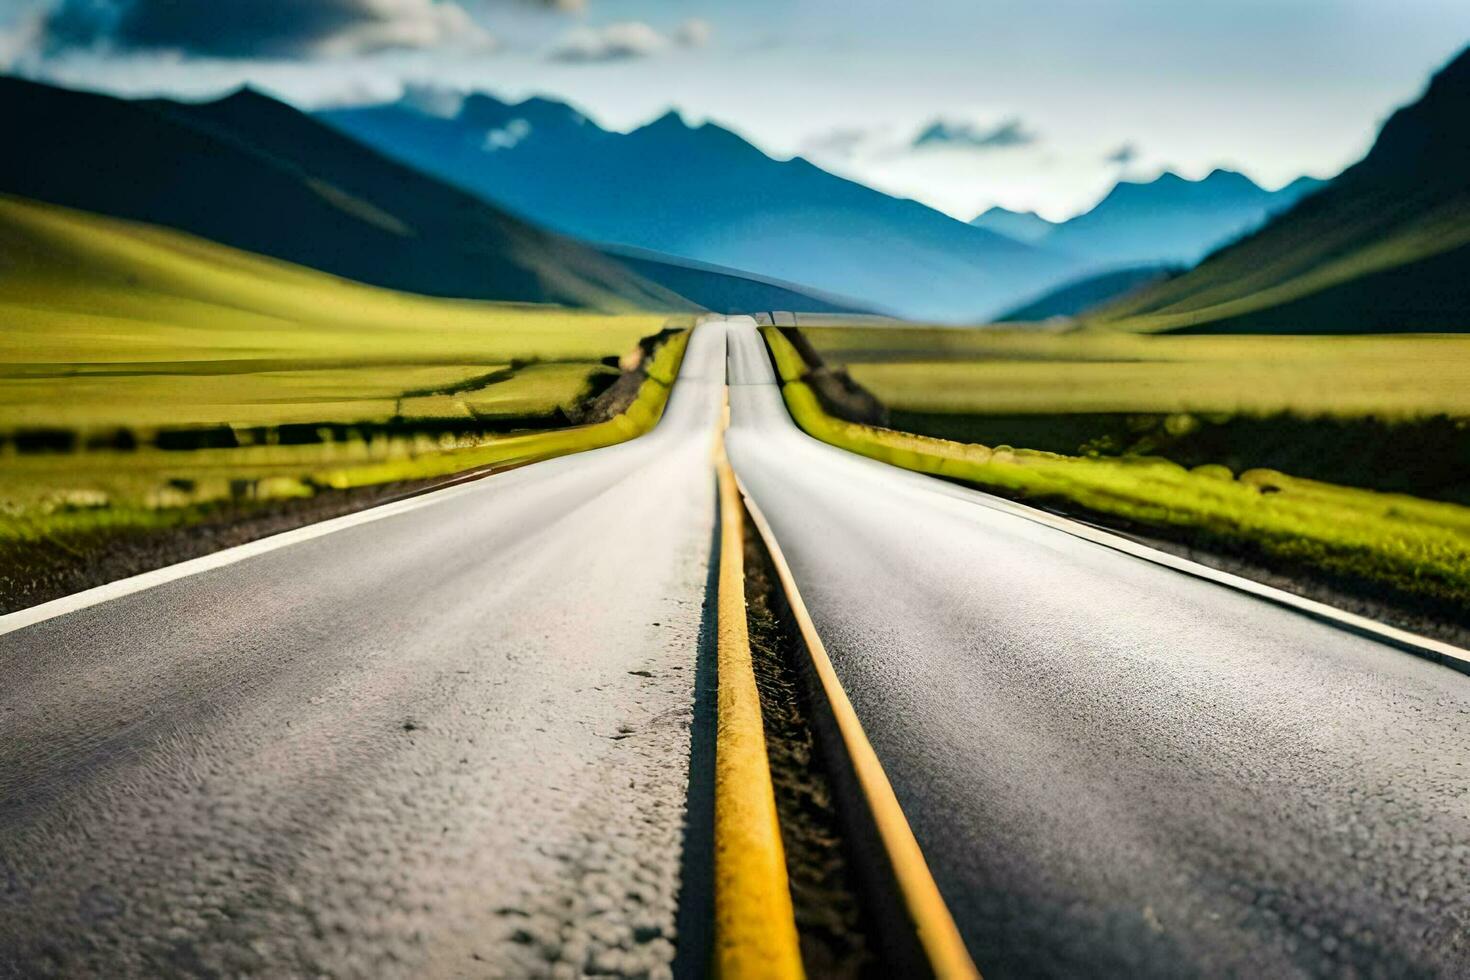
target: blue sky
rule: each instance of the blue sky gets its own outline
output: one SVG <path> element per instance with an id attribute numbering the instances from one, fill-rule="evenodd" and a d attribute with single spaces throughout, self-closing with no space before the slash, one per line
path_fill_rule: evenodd
<path id="1" fill-rule="evenodd" d="M 1433 70 L 1470 42 L 1470 4 L 1460 0 L 1139 0 L 1111 3 L 1100 0 L 744 0 L 201 0 L 182 24 L 178 6 L 155 0 L 0 0 L 0 64 L 24 74 L 123 93 L 204 96 L 250 81 L 305 106 L 394 98 L 406 83 L 568 98 L 607 126 L 628 129 L 676 105 L 689 118 L 719 120 L 779 157 L 801 152 L 827 167 L 966 218 L 994 202 L 1061 218 L 1091 205 L 1119 177 L 1146 178 L 1167 167 L 1195 177 L 1223 164 L 1274 187 L 1302 173 L 1329 176 L 1361 154 L 1388 111 L 1415 96 Z"/>

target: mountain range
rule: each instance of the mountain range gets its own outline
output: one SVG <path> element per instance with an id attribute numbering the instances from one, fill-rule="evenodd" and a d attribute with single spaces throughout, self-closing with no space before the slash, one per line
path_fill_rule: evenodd
<path id="1" fill-rule="evenodd" d="M 1033 213 L 991 208 L 974 219 L 971 223 L 1072 257 L 1087 265 L 1108 268 L 1194 264 L 1215 248 L 1257 228 L 1327 182 L 1302 176 L 1276 191 L 1267 191 L 1241 173 L 1218 168 L 1201 179 L 1191 180 L 1168 171 L 1147 182 L 1121 181 L 1093 208 L 1064 222 L 1051 222 Z"/>
<path id="2" fill-rule="evenodd" d="M 971 222 L 1039 247 L 1064 252 L 1089 271 L 1041 292 L 996 318 L 1004 322 L 1034 322 L 1057 317 L 1069 317 L 1162 280 L 1191 265 L 1213 249 L 1265 224 L 1270 218 L 1327 183 L 1304 176 L 1274 192 L 1265 190 L 1241 173 L 1217 169 L 1202 179 L 1190 180 L 1168 171 L 1147 182 L 1120 181 L 1094 208 L 1064 222 L 1052 222 L 1032 212 L 1018 212 L 993 206 Z"/>
<path id="3" fill-rule="evenodd" d="M 446 114 L 413 100 L 308 115 L 248 89 L 214 102 L 132 101 L 0 77 L 0 125 L 17 137 L 0 157 L 0 192 L 114 217 L 155 224 L 373 285 L 432 295 L 622 309 L 897 313 L 910 318 L 973 322 L 1003 313 L 1028 319 L 1081 315 L 1085 323 L 1141 330 L 1320 332 L 1465 329 L 1470 287 L 1470 61 L 1467 50 L 1436 75 L 1421 99 L 1392 116 L 1365 158 L 1328 184 L 1304 177 L 1273 193 L 1229 170 L 1191 181 L 1168 172 L 1149 182 L 1121 182 L 1089 212 L 1056 224 L 1031 214 L 992 209 L 969 224 L 828 173 L 800 158 L 779 162 L 717 124 L 690 125 L 674 112 L 627 134 L 605 130 L 563 103 L 541 98 L 512 103 L 474 94 Z"/>
<path id="4" fill-rule="evenodd" d="M 1216 252 L 1181 276 L 1138 290 L 1086 317 L 1087 323 L 1147 331 L 1317 333 L 1470 330 L 1470 128 L 1470 49 L 1466 49 L 1433 77 L 1421 98 L 1390 116 L 1365 158 L 1252 234 Z"/>
<path id="5" fill-rule="evenodd" d="M 710 123 L 691 125 L 673 112 L 627 134 L 605 130 L 568 105 L 539 97 L 512 104 L 480 93 L 467 97 L 451 116 L 424 110 L 413 100 L 319 113 L 319 118 L 390 155 L 552 229 L 590 241 L 652 250 L 756 273 L 854 298 L 878 309 L 920 319 L 977 321 L 1077 273 L 1075 260 L 963 222 L 914 201 L 898 199 L 824 171 L 803 159 L 776 161 L 732 131 Z"/>
<path id="6" fill-rule="evenodd" d="M 1301 176 L 1276 192 L 1265 190 L 1241 173 L 1218 168 L 1200 180 L 1190 180 L 1168 171 L 1148 182 L 1120 181 L 1096 207 L 1063 223 L 1044 239 L 1047 247 L 1111 266 L 1157 263 L 1194 264 L 1217 247 L 1263 225 L 1272 216 L 1287 209 L 1304 196 L 1320 188 L 1326 182 Z"/>
<path id="7" fill-rule="evenodd" d="M 554 303 L 603 309 L 716 310 L 825 307 L 829 311 L 854 307 L 770 283 L 646 256 L 633 263 L 535 226 L 467 193 L 403 165 L 280 102 L 248 89 L 214 102 L 190 104 L 164 100 L 132 101 L 0 77 L 0 128 L 17 136 L 0 159 L 0 191 L 98 214 L 171 227 L 226 245 L 378 286 L 423 294 L 474 299 Z"/>
<path id="8" fill-rule="evenodd" d="M 1141 281 L 1114 273 L 1192 264 L 1217 246 L 1250 231 L 1324 183 L 1305 176 L 1272 193 L 1241 174 L 1221 169 L 1195 181 L 1168 172 L 1149 182 L 1121 182 L 1091 210 L 1065 222 L 1051 222 L 1036 214 L 992 208 L 965 226 L 947 215 L 828 173 L 800 158 L 779 162 L 731 131 L 715 124 L 689 125 L 674 111 L 627 134 L 606 130 L 569 105 L 542 97 L 511 103 L 477 92 L 447 113 L 410 96 L 395 103 L 325 111 L 319 117 L 380 150 L 551 228 L 589 241 L 650 249 L 805 284 L 909 318 L 975 322 L 1088 279 L 1096 286 Z"/>

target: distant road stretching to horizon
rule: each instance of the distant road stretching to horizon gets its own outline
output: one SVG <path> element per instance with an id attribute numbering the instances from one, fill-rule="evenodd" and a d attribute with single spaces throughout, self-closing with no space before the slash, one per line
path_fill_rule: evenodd
<path id="1" fill-rule="evenodd" d="M 728 380 L 731 464 L 766 517 L 972 955 L 986 976 L 1470 976 L 1470 678 L 1372 640 L 1037 523 L 981 493 L 849 455 L 801 434 L 786 412 L 763 342 L 750 318 L 709 319 L 697 327 L 663 420 L 648 437 L 522 468 L 290 535 L 245 557 L 95 603 L 85 593 L 34 624 L 0 616 L 0 976 L 274 972 L 367 975 L 665 974 L 675 959 L 687 800 L 707 776 L 691 723 L 704 659 L 715 509 L 710 453 Z"/>

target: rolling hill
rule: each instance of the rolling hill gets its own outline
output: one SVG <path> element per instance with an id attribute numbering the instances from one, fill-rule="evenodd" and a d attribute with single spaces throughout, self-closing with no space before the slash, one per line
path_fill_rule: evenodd
<path id="1" fill-rule="evenodd" d="M 424 363 L 476 373 L 514 360 L 596 360 L 610 352 L 626 351 L 669 321 L 660 313 L 613 315 L 548 306 L 448 299 L 386 290 L 220 244 L 167 227 L 114 218 L 0 193 L 0 253 L 6 260 L 0 282 L 0 362 L 7 389 L 0 398 L 0 414 L 12 420 L 44 404 L 57 411 L 55 390 L 37 399 L 34 376 L 54 388 L 54 376 L 36 365 L 90 363 L 95 370 L 67 374 L 77 397 L 160 374 L 207 378 L 232 372 L 275 374 L 379 364 L 403 370 Z M 198 415 L 180 421 L 165 398 L 87 417 L 86 425 L 110 425 L 121 415 L 198 423 Z M 263 416 L 275 410 L 269 400 L 233 408 Z M 347 405 L 361 392 L 345 384 L 335 394 Z"/>
<path id="2" fill-rule="evenodd" d="M 1167 278 L 1172 274 L 1173 267 L 1162 265 L 1141 265 L 1121 268 L 1085 276 L 1067 283 L 1019 306 L 998 317 L 996 322 L 1015 323 L 1034 323 L 1056 318 L 1072 318 L 1085 311 Z"/>
<path id="3" fill-rule="evenodd" d="M 582 245 L 542 231 L 359 146 L 284 105 L 247 90 L 211 106 L 193 107 L 163 102 L 133 102 L 7 78 L 0 80 L 0 129 L 25 135 L 0 156 L 0 191 L 101 214 L 168 226 L 228 245 L 374 285 L 429 295 L 565 304 L 610 309 L 638 307 L 676 309 L 694 306 Z M 246 122 L 270 138 L 242 138 L 230 130 L 234 122 Z"/>
<path id="4" fill-rule="evenodd" d="M 603 245 L 598 249 L 633 271 L 683 296 L 694 298 L 705 308 L 716 313 L 733 314 L 778 311 L 799 311 L 803 313 L 850 317 L 871 315 L 866 305 L 858 301 L 830 295 L 804 286 L 680 257 L 627 246 Z"/>
<path id="5" fill-rule="evenodd" d="M 691 284 L 682 269 L 647 260 L 635 272 L 627 263 L 564 236 L 550 233 L 460 190 L 414 170 L 263 94 L 245 89 L 219 101 L 191 104 L 163 100 L 131 101 L 52 87 L 12 78 L 0 78 L 0 127 L 26 136 L 0 157 L 0 191 L 81 210 L 176 228 L 219 243 L 377 286 L 432 296 L 559 304 L 607 310 L 729 308 L 732 294 L 765 301 L 751 308 L 798 305 L 805 297 L 791 289 L 762 292 L 762 284 L 714 271 Z M 663 276 L 691 286 L 694 296 L 661 283 Z M 811 297 L 801 305 L 830 311 L 832 303 Z"/>
<path id="6" fill-rule="evenodd" d="M 1217 252 L 1184 275 L 1130 295 L 1088 316 L 1087 323 L 1144 331 L 1279 333 L 1338 333 L 1470 330 L 1470 129 L 1470 51 L 1466 49 L 1434 77 L 1421 98 L 1391 115 L 1367 155 L 1318 193 L 1309 196 L 1252 235 Z"/>
<path id="7" fill-rule="evenodd" d="M 672 112 L 628 134 L 606 131 L 568 105 L 542 98 L 509 104 L 485 95 L 472 95 L 450 117 L 424 110 L 412 101 L 324 112 L 318 117 L 393 156 L 551 228 L 592 241 L 652 250 L 802 284 L 914 318 L 979 320 L 1074 274 L 1072 261 L 954 219 L 914 201 L 901 200 L 831 174 L 802 159 L 776 161 L 733 132 L 712 124 L 692 126 Z"/>

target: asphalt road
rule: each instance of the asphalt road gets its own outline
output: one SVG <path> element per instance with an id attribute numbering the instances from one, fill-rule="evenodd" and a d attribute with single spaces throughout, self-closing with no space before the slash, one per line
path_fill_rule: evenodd
<path id="1" fill-rule="evenodd" d="M 735 319 L 730 326 L 731 429 L 726 440 L 734 468 L 773 526 L 808 607 L 977 963 L 986 976 L 1470 976 L 1470 678 L 1259 600 L 1016 517 L 985 495 L 860 458 L 819 443 L 793 428 L 753 323 Z"/>
<path id="2" fill-rule="evenodd" d="M 385 509 L 382 516 L 0 635 L 0 975 L 108 976 L 190 974 L 519 976 L 666 973 L 672 958 L 690 752 L 690 722 L 715 513 L 709 454 L 726 359 L 723 331 L 714 323 L 696 333 L 664 421 L 646 438 L 525 468 Z M 777 533 L 818 627 L 974 956 L 988 976 L 1470 976 L 1470 683 L 1459 674 L 1251 598 L 1025 520 L 984 496 L 822 446 L 792 427 L 752 323 L 730 321 L 731 459 Z"/>
<path id="3" fill-rule="evenodd" d="M 690 718 L 715 511 L 710 453 L 723 387 L 724 338 L 717 328 L 696 333 L 663 421 L 650 435 L 623 445 L 530 466 L 415 500 L 376 519 L 0 635 L 0 976 L 266 975 L 279 976 L 563 976 L 588 972 L 666 975 L 672 959 L 690 753 Z"/>

